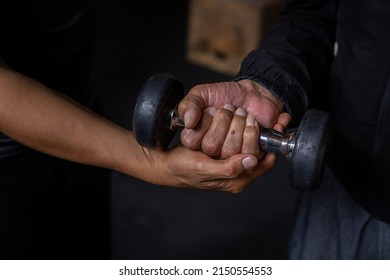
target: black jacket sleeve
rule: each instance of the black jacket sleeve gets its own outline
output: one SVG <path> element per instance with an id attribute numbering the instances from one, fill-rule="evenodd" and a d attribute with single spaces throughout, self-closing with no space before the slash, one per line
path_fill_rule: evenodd
<path id="1" fill-rule="evenodd" d="M 279 16 L 270 33 L 262 44 L 260 48 L 249 53 L 242 63 L 240 70 L 234 80 L 249 79 L 259 82 L 279 98 L 293 118 L 292 125 L 296 125 L 304 113 L 311 105 L 311 100 L 314 94 L 319 94 L 326 84 L 331 62 L 333 57 L 336 20 L 337 1 L 311 0 L 296 1 L 287 1 L 284 11 Z"/>

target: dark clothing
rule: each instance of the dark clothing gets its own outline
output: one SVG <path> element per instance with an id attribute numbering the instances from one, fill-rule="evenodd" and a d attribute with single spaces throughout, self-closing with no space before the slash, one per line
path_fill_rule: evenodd
<path id="1" fill-rule="evenodd" d="M 0 159 L 16 155 L 17 154 L 21 153 L 27 149 L 26 147 L 18 143 L 12 139 L 0 132 Z"/>
<path id="2" fill-rule="evenodd" d="M 73 99 L 87 106 L 92 106 L 93 98 L 91 84 L 91 68 L 93 56 L 95 29 L 96 5 L 94 1 L 38 0 L 30 1 L 17 0 L 4 2 L 1 7 L 2 11 L 0 18 L 0 55 L 9 67 L 16 71 L 41 82 L 47 86 L 67 95 Z M 0 158 L 26 150 L 0 132 Z"/>
<path id="3" fill-rule="evenodd" d="M 36 0 L 32 1 L 16 0 L 7 2 L 2 4 L 2 15 L 0 19 L 0 29 L 1 33 L 0 54 L 9 67 L 65 94 L 76 100 L 84 103 L 88 101 L 88 88 L 90 84 L 91 66 L 94 52 L 95 22 L 97 8 L 96 1 L 88 0 L 75 1 L 59 0 Z"/>
<path id="4" fill-rule="evenodd" d="M 236 79 L 250 78 L 261 83 L 281 99 L 292 116 L 296 126 L 306 109 L 313 107 L 331 112 L 334 124 L 334 133 L 327 163 L 331 171 L 341 183 L 348 193 L 374 217 L 389 223 L 390 219 L 390 135 L 390 7 L 390 1 L 365 0 L 347 1 L 334 1 L 309 0 L 305 1 L 287 1 L 286 9 L 280 16 L 271 33 L 260 48 L 252 52 L 244 61 Z"/>
<path id="5" fill-rule="evenodd" d="M 317 191 L 313 192 L 304 192 L 300 198 L 297 218 L 294 231 L 291 239 L 289 257 L 291 259 L 371 259 L 375 260 L 382 259 L 390 259 L 390 224 L 380 221 L 372 216 L 353 200 L 333 174 L 326 168 L 323 182 Z"/>
<path id="6" fill-rule="evenodd" d="M 0 234 L 0 259 L 107 259 L 109 255 L 109 170 L 74 163 L 49 156 L 27 148 L 0 133 L 0 218 L 2 222 Z M 0 21 L 0 55 L 10 68 L 34 79 L 49 87 L 66 95 L 100 114 L 98 103 L 93 91 L 92 74 L 92 66 L 94 50 L 96 2 L 92 0 L 39 0 L 29 1 L 15 0 L 2 3 Z"/>
<path id="7" fill-rule="evenodd" d="M 89 166 L 77 164 L 55 158 L 29 149 L 24 152 L 4 159 L 0 159 L 0 218 L 1 222 L 0 231 L 0 259 L 40 259 L 44 260 L 59 259 L 109 259 L 109 237 L 110 233 L 109 214 L 109 171 Z"/>

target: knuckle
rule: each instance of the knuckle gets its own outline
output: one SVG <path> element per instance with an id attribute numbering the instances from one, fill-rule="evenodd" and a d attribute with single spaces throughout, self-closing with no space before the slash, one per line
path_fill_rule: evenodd
<path id="1" fill-rule="evenodd" d="M 205 137 L 202 141 L 202 151 L 207 154 L 211 156 L 215 156 L 219 154 L 220 147 L 219 142 L 214 139 L 209 137 Z"/>
<path id="2" fill-rule="evenodd" d="M 224 146 L 222 148 L 221 156 L 222 154 L 224 158 L 228 158 L 234 155 L 239 153 L 241 150 L 241 148 L 239 148 L 233 145 L 229 144 L 224 144 Z"/>
<path id="3" fill-rule="evenodd" d="M 236 178 L 238 174 L 238 172 L 237 168 L 233 165 L 228 165 L 225 170 L 225 175 L 229 178 Z"/>
<path id="4" fill-rule="evenodd" d="M 233 112 L 230 111 L 226 109 L 222 108 L 216 113 L 219 114 L 214 117 L 217 118 L 219 122 L 228 123 L 230 123 L 232 120 L 233 116 Z"/>
<path id="5" fill-rule="evenodd" d="M 181 135 L 181 143 L 186 147 L 193 150 L 196 149 L 197 149 L 198 145 L 193 137 L 188 133 L 184 131 L 183 131 Z"/>

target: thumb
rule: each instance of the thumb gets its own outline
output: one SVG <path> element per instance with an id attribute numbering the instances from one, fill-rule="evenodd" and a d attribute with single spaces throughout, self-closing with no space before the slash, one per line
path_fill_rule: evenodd
<path id="1" fill-rule="evenodd" d="M 241 163 L 243 167 L 246 171 L 249 171 L 253 169 L 257 166 L 258 162 L 258 158 L 252 155 L 246 155 L 241 161 Z"/>
<path id="2" fill-rule="evenodd" d="M 180 117 L 184 122 L 186 128 L 191 129 L 195 127 L 201 118 L 202 112 L 205 109 L 209 106 L 208 102 L 203 93 L 203 88 L 200 84 L 192 88 L 179 104 L 178 108 L 178 112 Z"/>
<path id="3" fill-rule="evenodd" d="M 231 178 L 237 177 L 243 173 L 251 170 L 255 168 L 258 164 L 258 159 L 254 156 L 250 154 L 236 154 L 229 158 L 224 160 L 220 161 L 223 162 L 224 170 L 222 171 L 229 174 L 220 174 L 227 176 Z"/>

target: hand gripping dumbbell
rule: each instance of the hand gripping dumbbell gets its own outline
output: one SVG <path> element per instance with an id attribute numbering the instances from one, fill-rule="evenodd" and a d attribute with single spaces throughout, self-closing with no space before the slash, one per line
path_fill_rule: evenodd
<path id="1" fill-rule="evenodd" d="M 269 128 L 262 128 L 259 141 L 261 148 L 265 151 L 284 155 L 289 160 L 291 167 L 289 178 L 290 185 L 295 188 L 303 190 L 309 190 L 317 188 L 321 180 L 326 153 L 330 142 L 331 128 L 329 113 L 313 109 L 311 109 L 306 112 L 301 121 L 298 128 L 294 129 L 291 133 L 285 134 Z M 179 117 L 177 111 L 177 105 L 184 97 L 184 90 L 183 83 L 177 78 L 169 74 L 162 73 L 154 75 L 147 79 L 140 92 L 134 109 L 132 129 L 138 143 L 143 146 L 162 150 L 167 148 L 172 141 L 178 128 L 183 126 L 183 122 Z"/>

